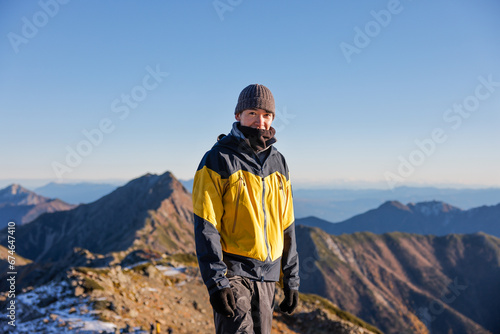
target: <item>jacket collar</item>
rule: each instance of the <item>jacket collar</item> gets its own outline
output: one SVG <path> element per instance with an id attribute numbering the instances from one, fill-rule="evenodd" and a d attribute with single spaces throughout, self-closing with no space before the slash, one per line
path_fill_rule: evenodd
<path id="1" fill-rule="evenodd" d="M 244 139 L 242 140 L 246 139 L 242 132 L 238 129 L 238 126 L 237 126 L 239 122 L 235 122 L 232 124 L 232 128 L 230 132 L 230 135 L 232 135 L 237 138 Z"/>

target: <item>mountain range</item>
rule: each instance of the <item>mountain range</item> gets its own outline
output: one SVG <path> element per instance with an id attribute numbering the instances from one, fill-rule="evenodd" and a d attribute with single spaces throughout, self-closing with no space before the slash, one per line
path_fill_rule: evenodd
<path id="1" fill-rule="evenodd" d="M 294 190 L 294 206 L 296 217 L 301 218 L 313 216 L 332 222 L 339 222 L 379 206 L 390 199 L 404 203 L 412 203 L 425 202 L 431 200 L 441 201 L 466 210 L 485 205 L 495 205 L 500 203 L 500 188 L 470 189 L 440 188 L 430 187 L 397 187 L 391 190 L 373 189 L 298 189 Z"/>
<path id="2" fill-rule="evenodd" d="M 29 224 L 17 227 L 16 238 L 24 241 L 16 246 L 17 253 L 38 263 L 56 262 L 71 254 L 74 248 L 82 248 L 94 253 L 103 254 L 141 249 L 147 251 L 162 253 L 173 250 L 188 252 L 194 251 L 194 239 L 191 195 L 170 172 L 160 175 L 147 174 L 130 182 L 98 200 L 89 204 L 83 204 L 71 210 L 41 216 Z"/>
<path id="3" fill-rule="evenodd" d="M 336 236 L 315 227 L 301 225 L 305 220 L 297 220 L 297 237 L 300 260 L 301 293 L 310 293 L 321 296 L 343 309 L 376 326 L 386 333 L 444 333 L 495 333 L 500 331 L 496 318 L 500 304 L 500 239 L 486 234 L 449 234 L 445 236 L 423 235 L 397 232 L 385 233 L 387 227 L 423 226 L 421 232 L 426 234 L 435 225 L 444 232 L 453 225 L 462 226 L 481 220 L 483 225 L 497 225 L 499 215 L 496 206 L 464 210 L 439 202 L 426 202 L 406 205 L 393 201 L 353 218 L 350 223 L 359 226 L 382 226 L 377 235 L 369 232 L 345 234 Z M 142 278 L 120 271 L 134 266 L 157 265 L 161 259 L 175 255 L 194 257 L 193 211 L 190 193 L 169 171 L 161 175 L 147 174 L 131 181 L 96 201 L 65 211 L 44 214 L 28 224 L 16 227 L 16 255 L 19 259 L 17 288 L 21 290 L 63 280 L 68 270 L 74 272 L 76 267 L 95 268 L 78 270 L 88 272 L 88 277 L 79 277 L 75 285 L 96 288 L 95 303 L 103 304 L 102 298 L 111 298 L 100 293 L 100 283 L 119 288 L 124 275 L 130 275 L 126 284 L 139 284 L 115 291 L 123 297 L 129 296 L 129 291 L 136 291 L 129 299 L 137 303 L 137 294 L 144 294 L 145 282 L 154 277 L 152 270 L 141 269 Z M 303 327 L 302 333 L 329 332 L 316 330 L 318 315 L 324 317 L 321 310 L 310 309 L 308 315 L 296 314 L 284 320 L 297 322 L 292 326 L 309 321 L 312 325 Z M 110 317 L 125 317 L 124 311 L 110 301 L 106 309 Z M 193 305 L 207 305 L 207 295 L 199 292 L 199 301 L 194 300 Z M 5 229 L 0 232 L 0 245 L 7 246 L 7 234 Z M 110 271 L 116 271 L 117 282 L 109 282 Z M 5 268 L 6 259 L 0 258 L 0 268 Z M 343 225 L 321 222 L 333 226 L 348 226 L 347 221 Z M 142 304 L 140 312 L 148 312 Z M 160 289 L 157 284 L 149 289 Z M 7 279 L 1 274 L 1 283 Z M 313 304 L 324 305 L 317 300 Z"/>
<path id="4" fill-rule="evenodd" d="M 42 214 L 72 209 L 76 205 L 69 204 L 56 198 L 47 198 L 25 188 L 17 184 L 13 184 L 0 190 L 0 229 L 6 228 L 8 221 L 13 221 L 17 224 L 21 225 L 26 224 L 32 221 Z"/>
<path id="5" fill-rule="evenodd" d="M 78 206 L 72 210 L 41 216 L 30 224 L 16 227 L 15 239 L 24 241 L 16 243 L 17 297 L 20 309 L 18 327 L 27 333 L 44 333 L 50 330 L 78 333 L 90 326 L 98 326 L 99 330 L 136 327 L 149 330 L 149 323 L 159 320 L 161 324 L 171 326 L 178 332 L 192 333 L 213 331 L 208 295 L 201 279 L 194 255 L 194 243 L 191 196 L 170 172 L 160 175 L 147 174 L 126 184 L 95 202 Z M 291 317 L 276 312 L 273 333 L 311 333 L 308 322 L 313 320 L 317 327 L 311 332 L 318 333 L 367 334 L 382 333 L 353 315 L 339 309 L 328 301 L 317 296 L 303 294 L 298 314 Z M 0 291 L 8 291 L 5 274 L 1 274 Z M 0 268 L 7 269 L 8 259 L 0 256 Z M 0 234 L 1 244 L 7 245 L 5 228 Z M 187 270 L 188 275 L 171 278 L 172 272 L 183 272 Z M 4 307 L 7 300 L 4 292 L 0 297 L 0 307 Z M 1 245 L 2 255 L 7 254 L 7 249 Z"/>
<path id="6" fill-rule="evenodd" d="M 333 223 L 314 217 L 308 217 L 297 220 L 297 224 L 320 228 L 328 233 L 337 235 L 364 231 L 376 233 L 401 232 L 438 235 L 438 236 L 455 233 L 462 234 L 481 232 L 500 237 L 500 204 L 492 206 L 483 206 L 467 210 L 463 210 L 445 203 L 436 201 L 403 204 L 397 201 L 387 201 L 378 207 L 338 223 Z"/>

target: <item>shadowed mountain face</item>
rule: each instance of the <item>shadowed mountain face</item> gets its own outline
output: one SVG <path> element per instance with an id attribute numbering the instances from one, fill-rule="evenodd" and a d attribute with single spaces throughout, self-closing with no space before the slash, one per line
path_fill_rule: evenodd
<path id="1" fill-rule="evenodd" d="M 339 235 L 345 233 L 350 233 L 366 231 L 375 233 L 400 232 L 423 234 L 443 235 L 455 233 L 464 234 L 482 232 L 500 237 L 500 204 L 493 206 L 484 206 L 467 210 L 462 210 L 445 203 L 436 201 L 405 205 L 396 201 L 390 201 L 383 204 L 379 207 L 339 223 L 332 223 L 313 217 L 298 219 L 297 224 L 320 228 L 331 234 Z"/>
<path id="2" fill-rule="evenodd" d="M 324 296 L 346 310 L 375 325 L 386 333 L 451 333 L 500 333 L 498 312 L 500 306 L 500 239 L 485 234 L 463 235 L 452 235 L 441 237 L 392 233 L 380 235 L 369 233 L 355 233 L 350 235 L 332 236 L 319 229 L 299 226 L 297 230 L 298 247 L 301 263 L 301 291 Z"/>
<path id="3" fill-rule="evenodd" d="M 172 174 L 168 172 L 162 175 L 149 174 L 131 181 L 113 192 L 90 204 L 81 205 L 73 210 L 44 215 L 27 225 L 18 227 L 16 233 L 16 240 L 23 240 L 16 245 L 17 253 L 28 259 L 41 263 L 59 261 L 72 252 L 75 247 L 87 249 L 94 253 L 103 254 L 128 250 L 132 248 L 149 250 L 154 252 L 179 251 L 194 252 L 194 238 L 192 224 L 192 211 L 191 196 Z M 2 241 L 5 245 L 5 234 Z"/>
<path id="4" fill-rule="evenodd" d="M 0 190 L 0 229 L 6 228 L 8 221 L 13 221 L 19 225 L 26 224 L 32 221 L 42 214 L 47 212 L 48 213 L 68 210 L 73 208 L 76 206 L 64 202 L 58 199 L 52 199 L 41 196 L 32 191 L 28 190 L 17 184 L 13 184 Z"/>

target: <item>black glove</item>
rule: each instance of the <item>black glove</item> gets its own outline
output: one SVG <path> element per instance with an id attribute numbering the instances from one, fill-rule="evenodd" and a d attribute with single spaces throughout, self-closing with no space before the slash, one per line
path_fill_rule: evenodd
<path id="1" fill-rule="evenodd" d="M 214 310 L 218 313 L 227 317 L 234 317 L 234 310 L 236 306 L 234 297 L 231 288 L 224 288 L 215 292 L 210 295 L 210 302 Z"/>
<path id="2" fill-rule="evenodd" d="M 298 290 L 293 290 L 286 287 L 284 289 L 284 296 L 285 296 L 284 300 L 280 303 L 280 308 L 282 312 L 290 314 L 294 311 L 298 304 L 299 293 Z"/>

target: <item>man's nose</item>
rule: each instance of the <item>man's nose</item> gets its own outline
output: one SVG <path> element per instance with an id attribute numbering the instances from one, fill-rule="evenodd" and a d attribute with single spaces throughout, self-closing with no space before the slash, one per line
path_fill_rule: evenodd
<path id="1" fill-rule="evenodd" d="M 264 116 L 259 116 L 256 121 L 256 124 L 261 125 L 265 124 L 264 123 Z"/>

